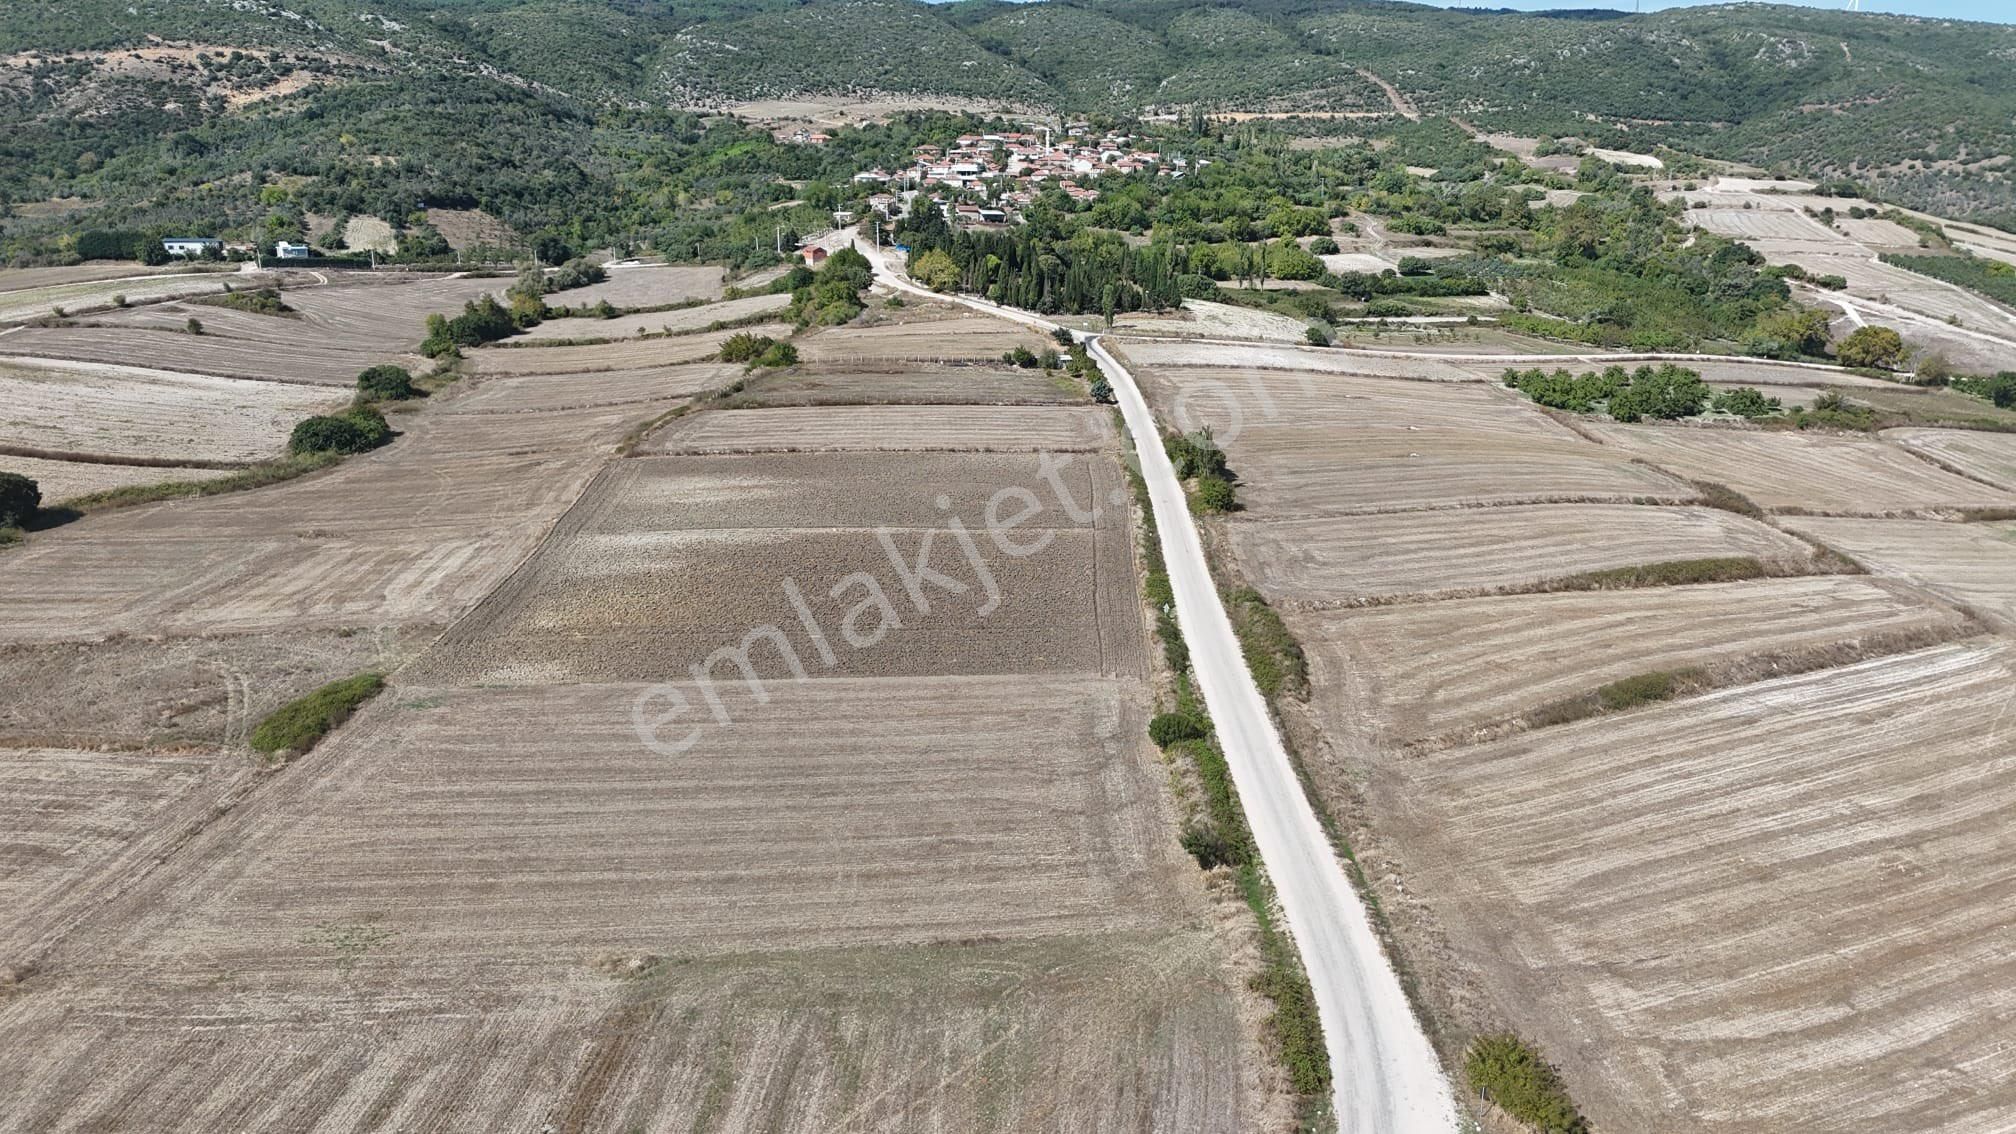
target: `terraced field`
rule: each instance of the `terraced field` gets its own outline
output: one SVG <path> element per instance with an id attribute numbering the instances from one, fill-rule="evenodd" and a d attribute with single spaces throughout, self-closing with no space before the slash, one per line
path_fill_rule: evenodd
<path id="1" fill-rule="evenodd" d="M 1386 764 L 1377 775 L 1372 803 L 1398 817 L 1391 829 L 1413 868 L 1408 885 L 1431 891 L 1454 947 L 1515 1023 L 1560 1062 L 1601 1128 L 1840 1132 L 1875 1129 L 1968 1133 L 2016 1124 L 2016 1103 L 2001 1085 L 2016 1077 L 2016 1055 L 2003 1040 L 2016 1008 L 2016 964 L 2000 946 L 2016 879 L 2003 835 L 2016 784 L 2006 773 L 2016 676 L 2009 645 L 1952 645 L 1709 694 L 1683 703 Z"/>
<path id="2" fill-rule="evenodd" d="M 1296 612 L 1290 617 L 1301 639 L 1312 644 L 1312 681 L 1326 719 L 1344 736 L 1361 721 L 1372 743 L 1388 749 L 1513 721 L 1535 709 L 1592 692 L 1606 683 L 1645 673 L 1696 669 L 1719 685 L 1770 675 L 1785 667 L 1810 668 L 1856 660 L 1867 651 L 1892 653 L 1973 632 L 1959 613 L 1878 581 L 1839 576 L 1771 579 L 1715 585 L 1480 598 L 1355 610 Z"/>
<path id="3" fill-rule="evenodd" d="M 1740 429 L 1598 424 L 1589 426 L 1590 432 L 1631 456 L 1690 479 L 1723 483 L 1747 496 L 1765 510 L 1851 515 L 1899 515 L 1971 508 L 2016 508 L 2016 494 L 1950 473 L 1881 441 L 1804 432 L 1780 433 Z"/>
<path id="4" fill-rule="evenodd" d="M 1106 447 L 1116 439 L 1110 413 L 1090 408 L 1043 406 L 851 406 L 717 411 L 680 419 L 647 439 L 640 452 L 678 454 L 886 450 L 893 451 L 1085 452 Z"/>
<path id="5" fill-rule="evenodd" d="M 1047 375 L 1039 370 L 978 365 L 934 366 L 921 365 L 874 371 L 840 370 L 817 365 L 755 376 L 732 404 L 736 407 L 889 404 L 1041 405 L 1090 402 L 1083 384 L 1058 372 Z"/>
<path id="6" fill-rule="evenodd" d="M 686 364 L 709 358 L 716 353 L 725 339 L 741 332 L 783 338 L 791 329 L 782 324 L 765 324 L 751 327 L 640 340 L 626 340 L 582 346 L 491 347 L 467 352 L 472 370 L 479 375 L 530 374 L 550 375 L 610 371 L 630 371 Z"/>
<path id="7" fill-rule="evenodd" d="M 2016 523 L 1967 524 L 1846 518 L 1800 517 L 1788 521 L 1788 527 L 1824 541 L 1877 573 L 1903 578 L 2016 626 Z"/>
<path id="8" fill-rule="evenodd" d="M 1883 437 L 1960 474 L 2011 492 L 2016 492 L 2016 434 L 1940 429 L 1895 429 L 1884 432 Z"/>
<path id="9" fill-rule="evenodd" d="M 548 319 L 526 332 L 518 341 L 531 342 L 562 340 L 633 338 L 650 334 L 679 333 L 701 330 L 717 322 L 733 322 L 768 312 L 781 312 L 792 300 L 788 293 L 758 295 L 666 311 L 617 316 L 613 318 L 575 317 Z M 548 302 L 559 305 L 573 305 L 581 302 L 576 291 L 553 293 Z"/>
<path id="10" fill-rule="evenodd" d="M 148 458 L 170 463 L 181 461 L 248 462 L 280 456 L 292 427 L 304 417 L 339 409 L 348 399 L 323 389 L 130 367 L 0 359 L 0 444 L 43 452 L 79 456 Z M 154 480 L 173 479 L 157 471 Z"/>
<path id="11" fill-rule="evenodd" d="M 550 303 L 566 306 L 591 306 L 604 301 L 618 307 L 648 306 L 675 303 L 696 299 L 715 299 L 722 294 L 724 274 L 720 267 L 693 265 L 640 265 L 607 268 L 607 279 L 600 283 L 553 293 Z"/>
<path id="12" fill-rule="evenodd" d="M 1035 352 L 1056 348 L 1053 342 L 1015 324 L 983 315 L 953 313 L 964 309 L 925 308 L 867 326 L 825 331 L 808 336 L 798 343 L 799 354 L 806 362 L 863 366 L 874 370 L 874 364 L 897 362 L 932 362 L 993 361 L 1019 345 Z"/>
<path id="13" fill-rule="evenodd" d="M 42 459 L 0 455 L 0 471 L 16 473 L 37 481 L 44 503 L 53 504 L 87 494 L 128 486 L 157 484 L 168 481 L 198 481 L 230 475 L 230 470 L 128 465 Z"/>
<path id="14" fill-rule="evenodd" d="M 68 314 L 117 308 L 116 297 L 123 296 L 132 303 L 150 302 L 172 297 L 222 293 L 229 286 L 256 286 L 274 277 L 216 273 L 153 274 L 129 265 L 122 276 L 100 280 L 78 279 L 51 279 L 22 272 L 0 272 L 0 324 L 16 323 L 52 315 L 59 308 Z"/>
<path id="15" fill-rule="evenodd" d="M 1277 601 L 1295 605 L 1327 606 L 1434 596 L 1448 597 L 1540 585 L 1580 573 L 1654 563 L 1718 557 L 1753 557 L 1793 574 L 1810 568 L 1811 548 L 1792 537 L 1731 513 L 1706 508 L 1617 505 L 1540 505 L 1356 516 L 1344 518 L 1232 523 L 1230 533 L 1241 574 Z"/>

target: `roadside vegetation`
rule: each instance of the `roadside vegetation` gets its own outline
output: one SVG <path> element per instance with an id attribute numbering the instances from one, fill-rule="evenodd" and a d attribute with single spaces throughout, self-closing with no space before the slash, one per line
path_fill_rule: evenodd
<path id="1" fill-rule="evenodd" d="M 1191 509 L 1199 513 L 1224 513 L 1234 511 L 1239 507 L 1235 489 L 1236 476 L 1228 467 L 1224 452 L 1216 443 L 1207 425 L 1189 434 L 1167 433 L 1164 438 L 1165 449 L 1175 469 L 1176 476 L 1188 486 Z"/>
<path id="2" fill-rule="evenodd" d="M 1471 1086 L 1499 1108 L 1541 1134 L 1587 1134 L 1589 1126 L 1570 1097 L 1557 1071 L 1531 1046 L 1510 1032 L 1476 1037 L 1466 1052 L 1463 1071 Z"/>
<path id="3" fill-rule="evenodd" d="M 257 725 L 250 736 L 250 745 L 255 750 L 273 759 L 290 752 L 297 756 L 310 750 L 322 737 L 349 718 L 358 707 L 378 694 L 384 687 L 383 674 L 368 672 L 330 683 L 274 711 Z"/>

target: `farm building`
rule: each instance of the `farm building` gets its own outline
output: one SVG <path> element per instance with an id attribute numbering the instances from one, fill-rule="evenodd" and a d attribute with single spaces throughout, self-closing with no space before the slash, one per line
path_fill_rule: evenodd
<path id="1" fill-rule="evenodd" d="M 828 256 L 827 250 L 817 246 L 810 246 L 800 250 L 800 255 L 808 266 L 816 267 L 824 263 Z"/>
<path id="2" fill-rule="evenodd" d="M 222 240 L 214 238 L 167 238 L 162 241 L 163 248 L 169 256 L 186 257 L 198 257 L 208 255 L 221 255 L 223 248 Z"/>
<path id="3" fill-rule="evenodd" d="M 305 244 L 282 241 L 275 244 L 275 255 L 282 259 L 308 259 L 312 254 L 311 247 Z"/>

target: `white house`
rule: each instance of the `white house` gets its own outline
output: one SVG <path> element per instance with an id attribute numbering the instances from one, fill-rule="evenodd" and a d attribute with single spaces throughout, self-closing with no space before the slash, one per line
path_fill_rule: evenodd
<path id="1" fill-rule="evenodd" d="M 162 241 L 163 247 L 168 255 L 180 257 L 196 257 L 211 254 L 221 254 L 223 250 L 223 241 L 215 238 L 167 238 Z"/>
<path id="2" fill-rule="evenodd" d="M 275 254 L 278 259 L 308 259 L 313 254 L 309 245 L 282 241 L 275 244 Z"/>

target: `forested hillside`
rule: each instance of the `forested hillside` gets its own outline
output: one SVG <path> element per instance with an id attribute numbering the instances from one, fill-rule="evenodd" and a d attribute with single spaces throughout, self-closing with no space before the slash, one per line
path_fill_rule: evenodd
<path id="1" fill-rule="evenodd" d="M 803 93 L 920 95 L 1077 113 L 1127 114 L 1178 109 L 1387 112 L 1386 80 L 1423 113 L 1458 118 L 1478 129 L 1565 135 L 1644 151 L 1657 143 L 1827 178 L 1852 178 L 1899 202 L 2016 228 L 2016 27 L 1750 4 L 1601 18 L 1450 11 L 1396 3 L 1300 0 L 1049 0 L 1031 5 L 978 0 L 935 6 L 904 0 L 730 0 L 674 5 L 657 0 L 63 0 L 13 0 L 0 7 L 0 205 L 14 239 L 85 207 L 149 219 L 252 215 L 276 178 L 306 178 L 321 210 L 380 212 L 408 204 L 479 204 L 525 232 L 572 222 L 579 240 L 599 240 L 646 220 L 636 201 L 721 193 L 719 178 L 824 176 L 824 159 L 764 153 L 764 141 L 680 112 Z"/>

